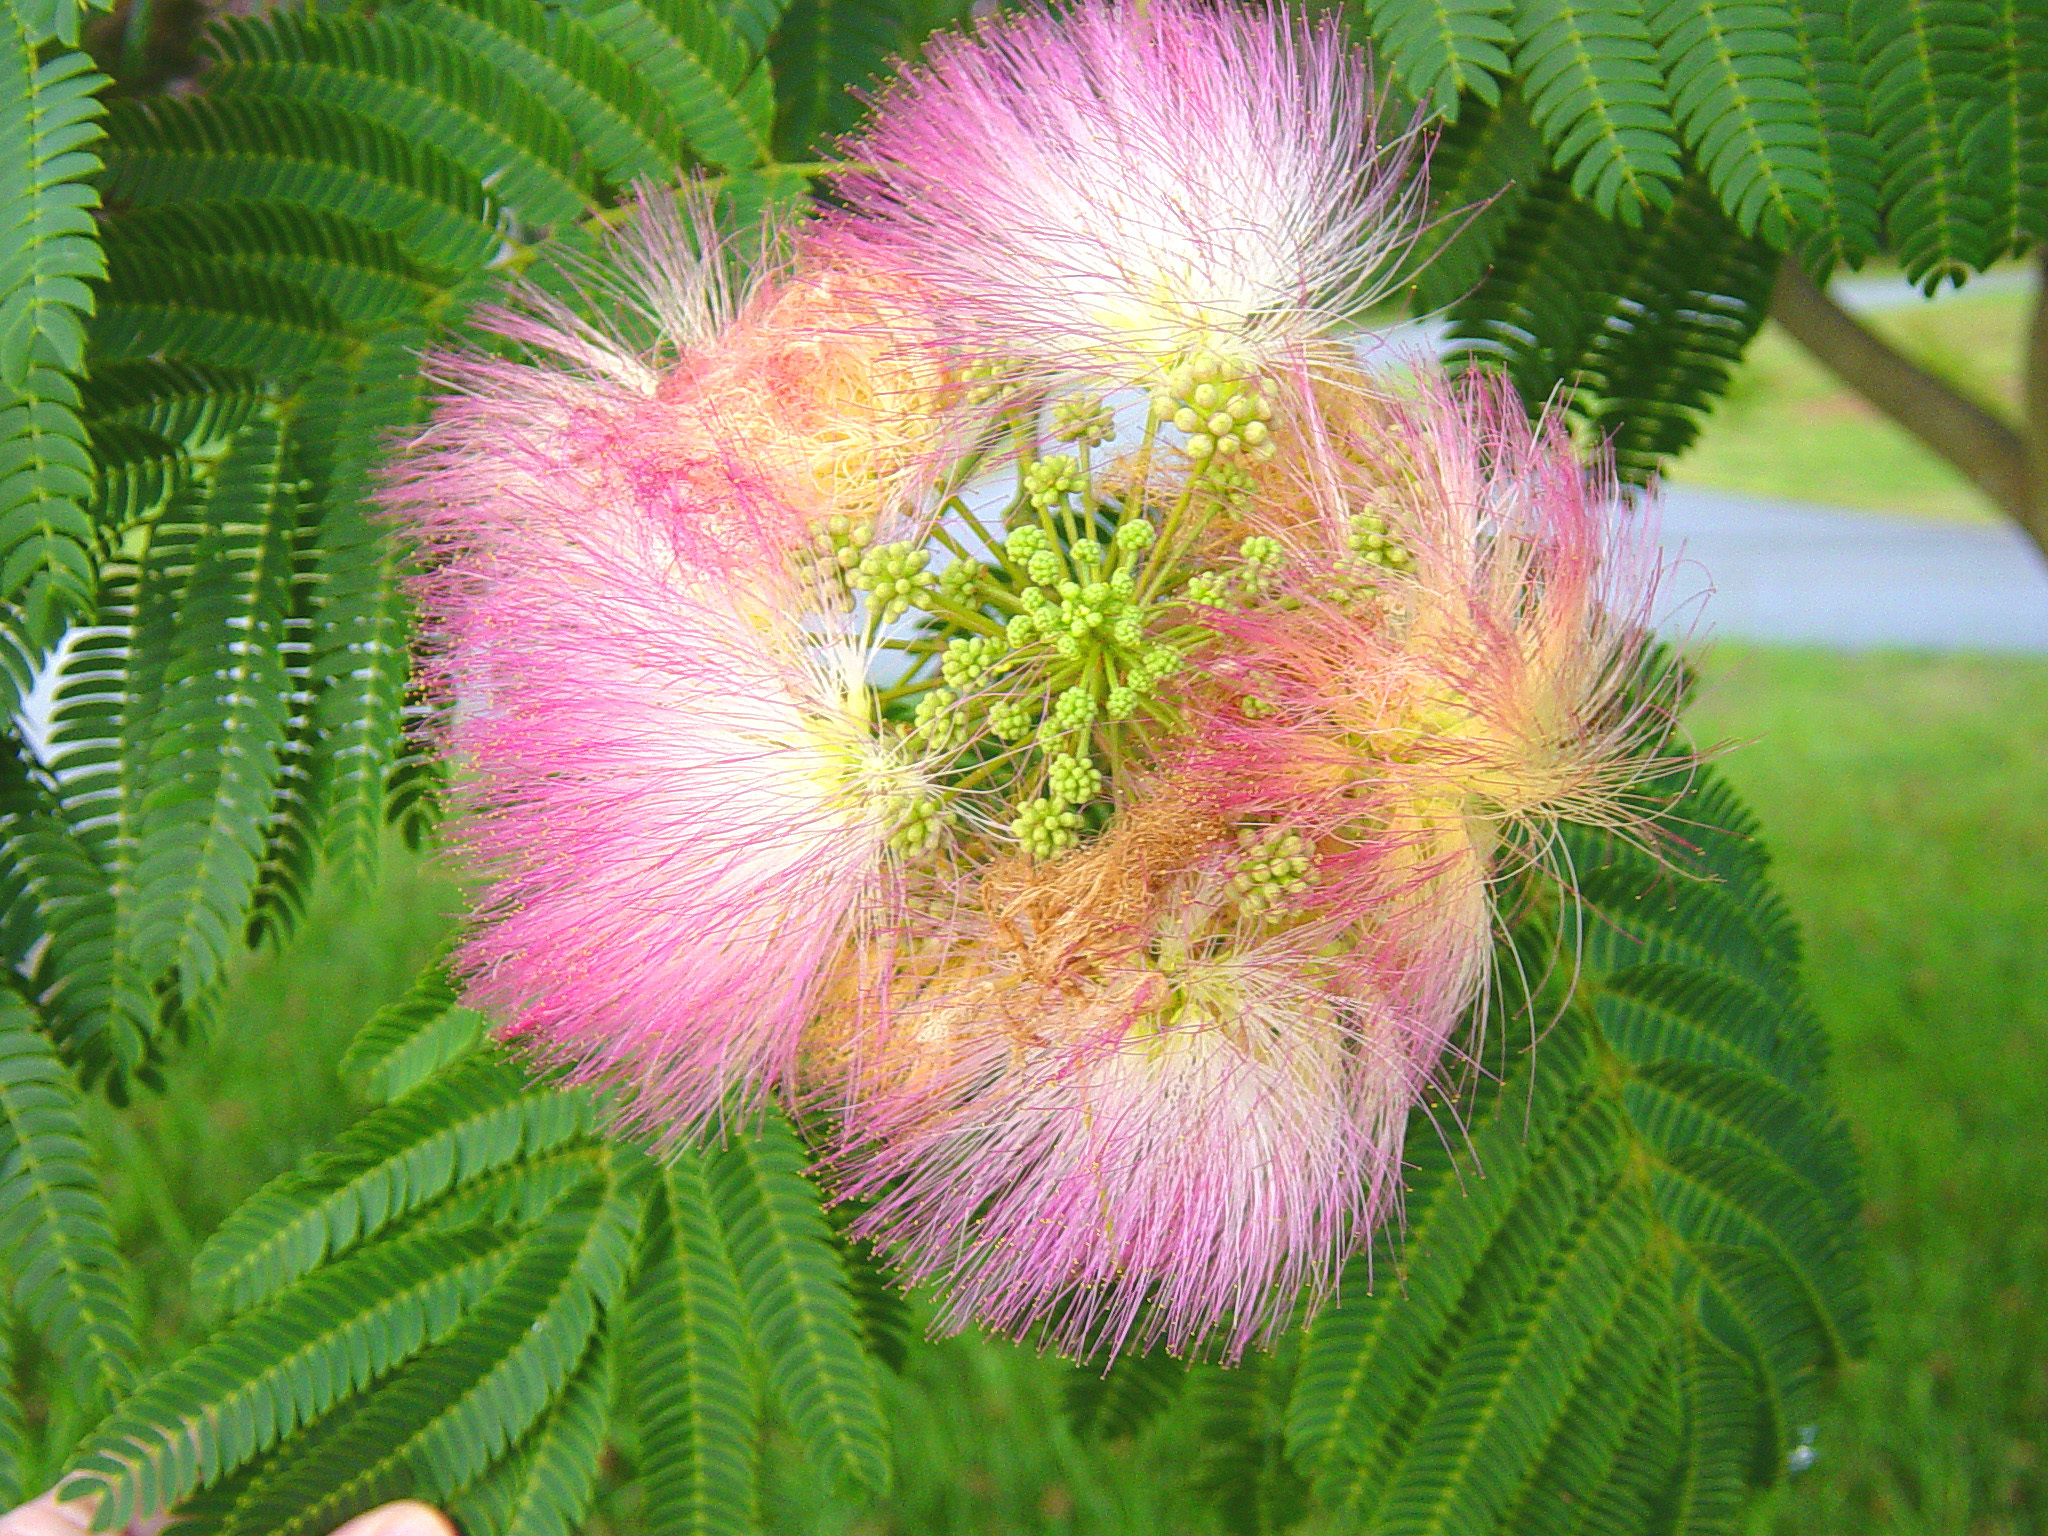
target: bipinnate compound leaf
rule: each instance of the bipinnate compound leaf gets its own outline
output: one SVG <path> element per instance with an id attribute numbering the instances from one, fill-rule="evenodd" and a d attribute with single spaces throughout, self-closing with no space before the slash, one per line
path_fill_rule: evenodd
<path id="1" fill-rule="evenodd" d="M 1825 1094 L 1814 1020 L 1796 993 L 1796 945 L 1767 881 L 1748 820 L 1704 770 L 1671 816 L 1693 845 L 1658 858 L 1609 834 L 1575 830 L 1568 840 L 1584 906 L 1529 904 L 1520 952 L 1538 935 L 1555 1020 L 1499 1084 L 1455 1106 L 1464 1128 L 1444 1135 L 1417 1119 L 1403 1230 L 1387 1230 L 1351 1268 L 1340 1303 L 1313 1324 L 1287 1415 L 1290 1451 L 1315 1477 L 1318 1500 L 1374 1532 L 1630 1530 L 1647 1507 L 1674 1512 L 1677 1530 L 1731 1530 L 1753 1481 L 1776 1475 L 1825 1375 L 1862 1346 L 1866 1330 L 1855 1242 L 1855 1161 Z"/>
<path id="2" fill-rule="evenodd" d="M 446 1334 L 488 1288 L 510 1259 L 515 1235 L 477 1229 L 453 1234 L 426 1228 L 362 1248 L 229 1323 L 132 1397 L 93 1434 L 76 1463 L 88 1487 L 112 1500 L 108 1511 L 120 1519 L 178 1502 L 282 1441 Z"/>
<path id="3" fill-rule="evenodd" d="M 1648 27 L 1638 6 L 1627 0 L 1520 0 L 1514 11 L 1516 69 L 1533 116 L 1559 170 L 1569 175 L 1572 189 L 1602 215 L 1633 227 L 1652 210 L 1665 207 L 1681 174 L 1680 147 L 1670 101 Z"/>
<path id="4" fill-rule="evenodd" d="M 353 1039 L 340 1064 L 340 1070 L 366 1097 L 385 1102 L 401 1097 L 475 1045 L 481 1037 L 485 1022 L 481 1015 L 457 1004 L 457 988 L 444 970 L 437 966 L 424 971 L 404 996 L 378 1012 Z"/>
<path id="5" fill-rule="evenodd" d="M 1775 0 L 1651 0 L 1646 10 L 1684 140 L 1727 214 L 1741 231 L 1782 248 L 1800 228 L 1812 222 L 1826 196 L 1824 147 L 1796 46 L 1792 14 Z"/>
<path id="6" fill-rule="evenodd" d="M 464 1056 L 414 1090 L 359 1120 L 327 1151 L 266 1187 L 230 1217 L 203 1248 L 194 1263 L 194 1286 L 229 1310 L 238 1310 L 264 1298 L 382 1227 L 479 1176 L 585 1135 L 592 1126 L 592 1107 L 585 1095 L 534 1089 L 521 1068 L 485 1050 Z"/>
<path id="7" fill-rule="evenodd" d="M 1991 7 L 1976 0 L 1850 0 L 1847 17 L 1852 56 L 1858 67 L 1866 123 L 1881 153 L 1886 243 L 1911 278 L 1931 290 L 1945 280 L 1959 281 L 1992 258 L 1997 242 L 1987 189 L 1967 166 L 1968 137 L 1992 80 L 1985 66 L 1996 68 Z"/>
<path id="8" fill-rule="evenodd" d="M 1455 123 L 1468 92 L 1472 101 L 1488 108 L 1498 104 L 1502 76 L 1510 73 L 1509 49 L 1513 42 L 1508 0 L 1359 0 L 1378 51 L 1410 97 L 1433 114 Z"/>
<path id="9" fill-rule="evenodd" d="M 745 1361 L 746 1311 L 706 1178 L 705 1155 L 692 1151 L 673 1155 L 660 1173 L 624 1329 L 629 1387 L 640 1431 L 639 1471 L 649 1527 L 689 1536 L 741 1536 L 756 1528 L 754 1396 Z"/>
<path id="10" fill-rule="evenodd" d="M 803 1176 L 806 1155 L 785 1122 L 771 1115 L 751 1134 L 734 1136 L 713 1155 L 708 1172 L 712 1198 L 741 1287 L 751 1328 L 767 1360 L 775 1398 L 813 1457 L 852 1484 L 880 1492 L 891 1477 L 886 1436 L 873 1365 L 865 1353 L 851 1296 L 815 1190 Z"/>
<path id="11" fill-rule="evenodd" d="M 596 1495 L 614 1388 L 612 1351 L 603 1339 L 592 1341 L 581 1364 L 540 1421 L 522 1438 L 511 1457 L 500 1463 L 450 1504 L 449 1513 L 462 1531 L 478 1536 L 576 1536 Z"/>
<path id="12" fill-rule="evenodd" d="M 92 217 L 100 107 L 94 93 L 100 79 L 80 52 L 40 50 L 43 29 L 11 3 L 0 14 L 0 262 L 0 601 L 15 602 L 41 588 L 40 602 L 89 610 L 93 563 L 88 505 L 93 475 L 74 382 L 83 360 L 86 320 L 93 308 L 92 282 L 103 269 Z"/>
<path id="13" fill-rule="evenodd" d="M 586 1357 L 598 1324 L 624 1283 L 643 1199 L 632 1186 L 594 1182 L 571 1189 L 525 1236 L 489 1288 L 435 1346 L 405 1363 L 376 1392 L 355 1397 L 267 1462 L 239 1498 L 223 1529 L 252 1536 L 260 1532 L 291 1536 L 329 1530 L 338 1522 L 404 1490 L 439 1501 L 454 1497 L 488 1471 L 544 1414 Z"/>
<path id="14" fill-rule="evenodd" d="M 76 1088 L 69 1072 L 25 1005 L 11 990 L 0 989 L 0 1282 L 6 1289 L 0 1315 L 19 1319 L 58 1365 L 67 1385 L 86 1403 L 105 1405 L 132 1383 L 137 1342 L 126 1265 L 115 1247 L 109 1214 L 88 1147 Z"/>

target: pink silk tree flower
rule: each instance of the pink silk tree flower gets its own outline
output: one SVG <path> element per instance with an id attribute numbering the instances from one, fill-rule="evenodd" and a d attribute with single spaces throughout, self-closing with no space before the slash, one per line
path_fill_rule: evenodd
<path id="1" fill-rule="evenodd" d="M 457 954 L 473 1003 L 496 1012 L 534 1053 L 626 1087 L 640 1119 L 676 1135 L 791 1084 L 798 1041 L 823 996 L 899 909 L 893 845 L 923 788 L 917 769 L 869 720 L 863 649 L 817 642 L 798 586 L 763 573 L 736 596 L 660 560 L 659 542 L 620 554 L 602 583 L 540 570 L 498 575 L 465 624 L 483 703 L 454 711 L 449 743 L 462 777 L 456 843 L 485 880 L 476 926 Z"/>
<path id="2" fill-rule="evenodd" d="M 1459 381 L 1426 378 L 1412 397 L 1325 426 L 1316 482 L 1269 524 L 1273 559 L 1263 600 L 1213 618 L 1223 642 L 1207 671 L 1186 772 L 1229 815 L 1293 826 L 1314 847 L 1319 878 L 1306 907 L 1354 928 L 1352 950 L 1414 1031 L 1424 1076 L 1483 987 L 1491 956 L 1495 886 L 1504 858 L 1547 859 L 1558 820 L 1589 822 L 1648 837 L 1653 810 L 1631 792 L 1674 765 L 1641 750 L 1671 702 L 1643 678 L 1650 619 L 1663 571 L 1645 519 L 1624 510 L 1604 463 L 1584 464 L 1554 417 L 1533 426 L 1506 382 L 1475 373 Z"/>
<path id="3" fill-rule="evenodd" d="M 829 226 L 828 241 L 900 271 L 931 297 L 942 340 L 963 363 L 1146 382 L 1204 352 L 1243 375 L 1296 354 L 1361 302 L 1367 283 L 1412 236 L 1421 185 L 1410 173 L 1415 138 L 1378 139 L 1377 100 L 1360 54 L 1343 43 L 1334 25 L 1184 0 L 1088 0 L 1067 10 L 1035 10 L 982 23 L 967 36 L 938 39 L 880 95 L 871 127 L 847 145 L 847 158 L 866 167 L 835 182 L 849 213 Z"/>
<path id="4" fill-rule="evenodd" d="M 1184 1353 L 1215 1340 L 1230 1359 L 1330 1293 L 1339 1265 L 1391 1200 L 1406 1109 L 1405 1053 L 1340 994 L 1318 984 L 1313 953 L 1272 939 L 1238 945 L 1214 936 L 1170 964 L 1134 952 L 1053 989 L 1019 971 L 970 965 L 936 977 L 889 1021 L 917 1066 L 904 1092 L 863 1106 L 854 1121 L 869 1138 L 837 1165 L 840 1188 L 873 1199 L 855 1229 L 884 1246 L 912 1278 L 936 1282 L 942 1297 L 941 1325 L 1019 1334 L 1042 1326 L 1050 1346 L 1078 1357 L 1163 1344 Z"/>
<path id="5" fill-rule="evenodd" d="M 890 996 L 867 1014 L 831 1065 L 849 1097 L 840 1110 L 843 1141 L 828 1166 L 838 1192 L 870 1201 L 855 1227 L 942 1294 L 941 1324 L 1041 1335 L 1063 1353 L 1107 1355 L 1160 1342 L 1179 1353 L 1216 1343 L 1228 1359 L 1329 1295 L 1342 1262 L 1395 1200 L 1401 1134 L 1413 1099 L 1406 1026 L 1327 958 L 1328 929 L 1248 920 L 1231 880 L 1238 848 L 1205 808 L 1162 781 L 1115 816 L 1098 842 L 1050 861 L 1012 858 L 984 871 L 976 907 L 920 965 L 898 969 Z"/>
<path id="6" fill-rule="evenodd" d="M 629 1110 L 651 1127 L 679 1136 L 791 1086 L 798 1038 L 817 1006 L 901 906 L 896 849 L 919 821 L 924 779 L 899 739 L 873 719 L 868 639 L 814 572 L 801 532 L 816 510 L 791 489 L 811 485 L 811 463 L 782 439 L 725 442 L 701 392 L 675 388 L 675 379 L 736 370 L 727 356 L 749 303 L 724 281 L 721 252 L 679 203 L 648 197 L 616 250 L 612 294 L 646 347 L 533 294 L 488 322 L 528 357 L 439 359 L 438 371 L 454 388 L 389 482 L 386 504 L 421 547 L 425 682 L 442 703 L 446 748 L 458 772 L 454 843 L 481 882 L 475 924 L 456 955 L 470 1001 L 498 1015 L 535 1055 L 625 1088 Z"/>

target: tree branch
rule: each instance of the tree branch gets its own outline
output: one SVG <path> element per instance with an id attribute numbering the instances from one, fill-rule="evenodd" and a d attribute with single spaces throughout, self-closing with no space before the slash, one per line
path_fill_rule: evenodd
<path id="1" fill-rule="evenodd" d="M 1842 308 L 1810 278 L 1795 259 L 1780 265 L 1771 313 L 1802 346 L 1844 382 L 1964 476 L 2048 554 L 2048 499 L 2036 487 L 2048 487 L 2048 304 L 2037 305 L 2028 351 L 2024 433 L 1908 358 Z"/>

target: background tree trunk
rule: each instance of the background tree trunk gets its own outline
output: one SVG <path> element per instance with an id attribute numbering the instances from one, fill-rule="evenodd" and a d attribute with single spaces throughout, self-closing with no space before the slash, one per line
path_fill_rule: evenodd
<path id="1" fill-rule="evenodd" d="M 1773 295 L 1772 315 L 1808 351 L 1850 387 L 1947 462 L 2015 522 L 2048 556 L 2048 252 L 2042 253 L 2043 281 L 2026 344 L 2022 420 L 2014 425 L 1909 358 L 1843 308 L 1792 259 L 1781 264 Z"/>

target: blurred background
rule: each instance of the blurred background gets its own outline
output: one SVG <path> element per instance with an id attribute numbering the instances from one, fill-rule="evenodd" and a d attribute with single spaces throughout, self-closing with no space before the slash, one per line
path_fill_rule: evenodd
<path id="1" fill-rule="evenodd" d="M 1825 373 L 1773 325 L 1754 346 L 1735 389 L 1670 477 L 1667 537 L 1690 561 L 1682 587 L 1721 589 L 1682 614 L 1703 678 L 1692 729 L 1702 743 L 1737 741 L 1724 766 L 1763 818 L 1783 886 L 1805 925 L 1811 991 L 1834 1037 L 1838 1090 L 1865 1157 L 1877 1341 L 1811 1429 L 1811 1461 L 1756 1518 L 1757 1531 L 1858 1536 L 2028 1536 L 2048 1524 L 2048 965 L 2048 572 L 1967 485 Z M 197 1327 L 182 1290 L 195 1245 L 249 1191 L 319 1146 L 355 1113 L 333 1068 L 353 1029 L 402 989 L 443 940 L 461 898 L 448 871 L 393 844 L 372 900 L 331 891 L 301 942 L 248 963 L 219 1033 L 177 1060 L 175 1092 L 96 1122 L 118 1197 L 122 1240 L 149 1280 L 158 1354 L 177 1353 Z M 773 1527 L 863 1534 L 1161 1532 L 1190 1528 L 1173 1493 L 1185 1461 L 1170 1420 L 1101 1452 L 1069 1436 L 1056 1404 L 1064 1368 L 1008 1348 L 961 1341 L 899 1380 L 900 1491 L 887 1509 L 827 1516 L 801 1465 L 769 1446 Z M 1933 302 L 1881 274 L 1847 297 L 1907 354 L 1988 404 L 2013 409 L 2033 295 L 2018 271 Z M 1799 563 L 1836 577 L 1783 579 Z"/>

